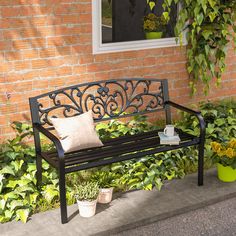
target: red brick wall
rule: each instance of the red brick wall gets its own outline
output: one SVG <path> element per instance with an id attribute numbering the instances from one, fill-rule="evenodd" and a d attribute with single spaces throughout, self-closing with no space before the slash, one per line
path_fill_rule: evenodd
<path id="1" fill-rule="evenodd" d="M 0 118 L 0 141 L 13 134 L 10 124 L 14 120 L 21 121 L 29 119 L 28 97 L 61 87 L 81 82 L 122 77 L 149 77 L 168 78 L 169 82 L 171 99 L 184 104 L 195 103 L 200 100 L 219 99 L 236 95 L 236 59 L 232 49 L 229 50 L 227 62 L 227 71 L 224 76 L 221 88 L 212 87 L 209 97 L 204 97 L 199 86 L 199 94 L 193 98 L 189 97 L 188 76 L 185 67 L 186 61 L 185 50 L 178 47 L 115 53 L 99 55 L 92 55 L 92 48 L 91 0 L 0 0 Z"/>

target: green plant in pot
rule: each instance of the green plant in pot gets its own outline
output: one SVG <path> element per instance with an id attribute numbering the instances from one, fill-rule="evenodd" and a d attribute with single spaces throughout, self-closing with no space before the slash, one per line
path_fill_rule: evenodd
<path id="1" fill-rule="evenodd" d="M 99 186 L 100 190 L 99 188 L 98 202 L 101 203 L 110 203 L 112 199 L 113 190 L 116 185 L 115 179 L 116 181 L 116 174 L 108 171 L 96 171 L 91 177 L 92 180 L 97 182 Z"/>
<path id="2" fill-rule="evenodd" d="M 143 28 L 145 32 L 146 36 L 146 39 L 158 39 L 162 37 L 163 36 L 163 32 L 167 23 L 167 22 L 162 14 L 162 16 L 157 16 L 157 15 L 153 13 L 149 13 L 148 15 L 144 16 Z"/>
<path id="3" fill-rule="evenodd" d="M 77 200 L 78 205 L 80 214 L 83 217 L 90 217 L 95 215 L 96 209 L 97 200 L 99 192 L 99 188 L 98 183 L 94 182 L 85 182 L 77 186 L 75 186 L 75 196 Z"/>
<path id="4" fill-rule="evenodd" d="M 143 27 L 146 37 L 146 39 L 157 39 L 162 38 L 165 27 L 167 23 L 167 19 L 164 16 L 164 14 L 160 16 L 156 15 L 155 12 L 156 5 L 156 1 L 152 0 L 147 0 L 147 5 L 149 13 L 148 14 L 144 16 L 143 23 Z"/>
<path id="5" fill-rule="evenodd" d="M 214 153 L 213 157 L 215 162 L 217 163 L 218 174 L 218 178 L 222 181 L 227 182 L 231 182 L 236 181 L 236 139 L 232 138 L 229 142 L 225 144 L 221 144 L 217 142 L 212 142 L 211 145 L 212 149 Z"/>

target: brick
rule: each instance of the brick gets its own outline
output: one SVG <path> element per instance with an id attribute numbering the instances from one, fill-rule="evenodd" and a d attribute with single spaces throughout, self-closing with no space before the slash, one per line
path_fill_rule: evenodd
<path id="1" fill-rule="evenodd" d="M 49 64 L 47 60 L 43 60 L 39 59 L 41 60 L 33 60 L 32 63 L 32 68 L 35 69 L 47 68 Z"/>
<path id="2" fill-rule="evenodd" d="M 1 12 L 2 18 L 4 18 L 15 17 L 20 16 L 20 8 L 18 7 L 3 7 Z M 1 5 L 1 1 L 0 3 Z"/>
<path id="3" fill-rule="evenodd" d="M 44 69 L 40 71 L 40 77 L 44 78 L 45 77 L 51 77 L 49 78 L 56 76 L 56 69 L 50 68 L 46 68 L 48 69 Z"/>
<path id="4" fill-rule="evenodd" d="M 21 51 L 22 59 L 35 59 L 39 58 L 39 53 L 38 49 L 26 49 L 28 50 L 23 50 Z"/>
<path id="5" fill-rule="evenodd" d="M 70 46 L 66 46 L 62 47 L 56 47 L 56 54 L 59 56 L 71 55 L 72 54 L 72 50 Z"/>
<path id="6" fill-rule="evenodd" d="M 56 70 L 57 76 L 59 76 L 72 75 L 72 68 L 68 66 L 62 66 L 64 67 L 60 67 Z"/>
<path id="7" fill-rule="evenodd" d="M 26 49 L 31 48 L 32 46 L 29 40 L 17 40 L 13 41 L 13 47 L 15 50 Z"/>
<path id="8" fill-rule="evenodd" d="M 0 116 L 0 128 L 2 126 L 6 126 L 8 124 L 8 120 L 6 116 Z"/>
<path id="9" fill-rule="evenodd" d="M 27 61 L 18 61 L 14 63 L 14 66 L 15 70 L 24 70 L 32 68 L 31 67 L 31 63 Z"/>
<path id="10" fill-rule="evenodd" d="M 87 72 L 87 66 L 86 65 L 83 65 L 79 66 L 74 66 L 73 69 L 73 74 L 78 75 L 78 74 L 82 74 Z"/>
<path id="11" fill-rule="evenodd" d="M 56 53 L 55 48 L 46 48 L 48 49 L 43 49 L 39 51 L 39 54 L 41 58 L 55 57 L 56 55 Z"/>
<path id="12" fill-rule="evenodd" d="M 5 59 L 8 61 L 17 61 L 22 59 L 22 56 L 20 52 L 15 52 L 17 51 L 11 52 L 13 51 L 9 52 L 5 52 Z"/>
<path id="13" fill-rule="evenodd" d="M 2 73 L 9 72 L 12 68 L 11 64 L 10 63 L 6 63 L 2 62 L 4 63 L 0 63 L 0 75 Z"/>
<path id="14" fill-rule="evenodd" d="M 57 46 L 61 46 L 65 45 L 65 41 L 64 41 L 63 37 L 49 37 L 47 40 L 47 46 L 50 46 L 48 47 L 52 46 L 56 47 Z"/>
<path id="15" fill-rule="evenodd" d="M 0 41 L 0 51 L 6 51 L 11 49 L 12 45 L 13 44 L 9 41 Z"/>
<path id="16" fill-rule="evenodd" d="M 48 80 L 44 80 L 40 79 L 41 80 L 34 80 L 33 83 L 33 88 L 42 89 L 48 88 L 48 84 L 49 84 Z"/>

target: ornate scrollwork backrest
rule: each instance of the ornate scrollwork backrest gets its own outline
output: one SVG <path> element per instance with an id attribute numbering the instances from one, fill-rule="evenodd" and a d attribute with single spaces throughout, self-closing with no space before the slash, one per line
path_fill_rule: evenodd
<path id="1" fill-rule="evenodd" d="M 52 126 L 49 117 L 69 117 L 81 114 L 91 109 L 93 113 L 95 121 L 112 119 L 117 117 L 134 115 L 152 112 L 159 110 L 163 110 L 164 105 L 163 82 L 165 80 L 143 79 L 123 79 L 119 80 L 114 80 L 94 82 L 73 86 L 55 91 L 32 98 L 31 99 L 31 110 L 33 122 L 39 123 L 42 125 Z"/>

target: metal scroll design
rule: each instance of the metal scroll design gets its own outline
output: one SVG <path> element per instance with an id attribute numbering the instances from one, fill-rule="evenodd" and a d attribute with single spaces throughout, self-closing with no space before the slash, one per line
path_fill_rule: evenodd
<path id="1" fill-rule="evenodd" d="M 163 108 L 163 95 L 162 86 L 160 82 L 148 80 L 127 80 L 123 81 L 109 81 L 98 83 L 92 83 L 85 86 L 77 86 L 55 92 L 50 93 L 47 98 L 48 98 L 51 105 L 46 106 L 38 100 L 38 107 L 40 122 L 43 125 L 47 124 L 51 126 L 49 117 L 58 117 L 58 113 L 60 109 L 60 117 L 69 117 L 81 114 L 91 109 L 95 120 L 108 119 L 135 114 L 143 113 L 157 110 Z M 155 82 L 155 92 L 151 92 L 150 85 Z"/>

